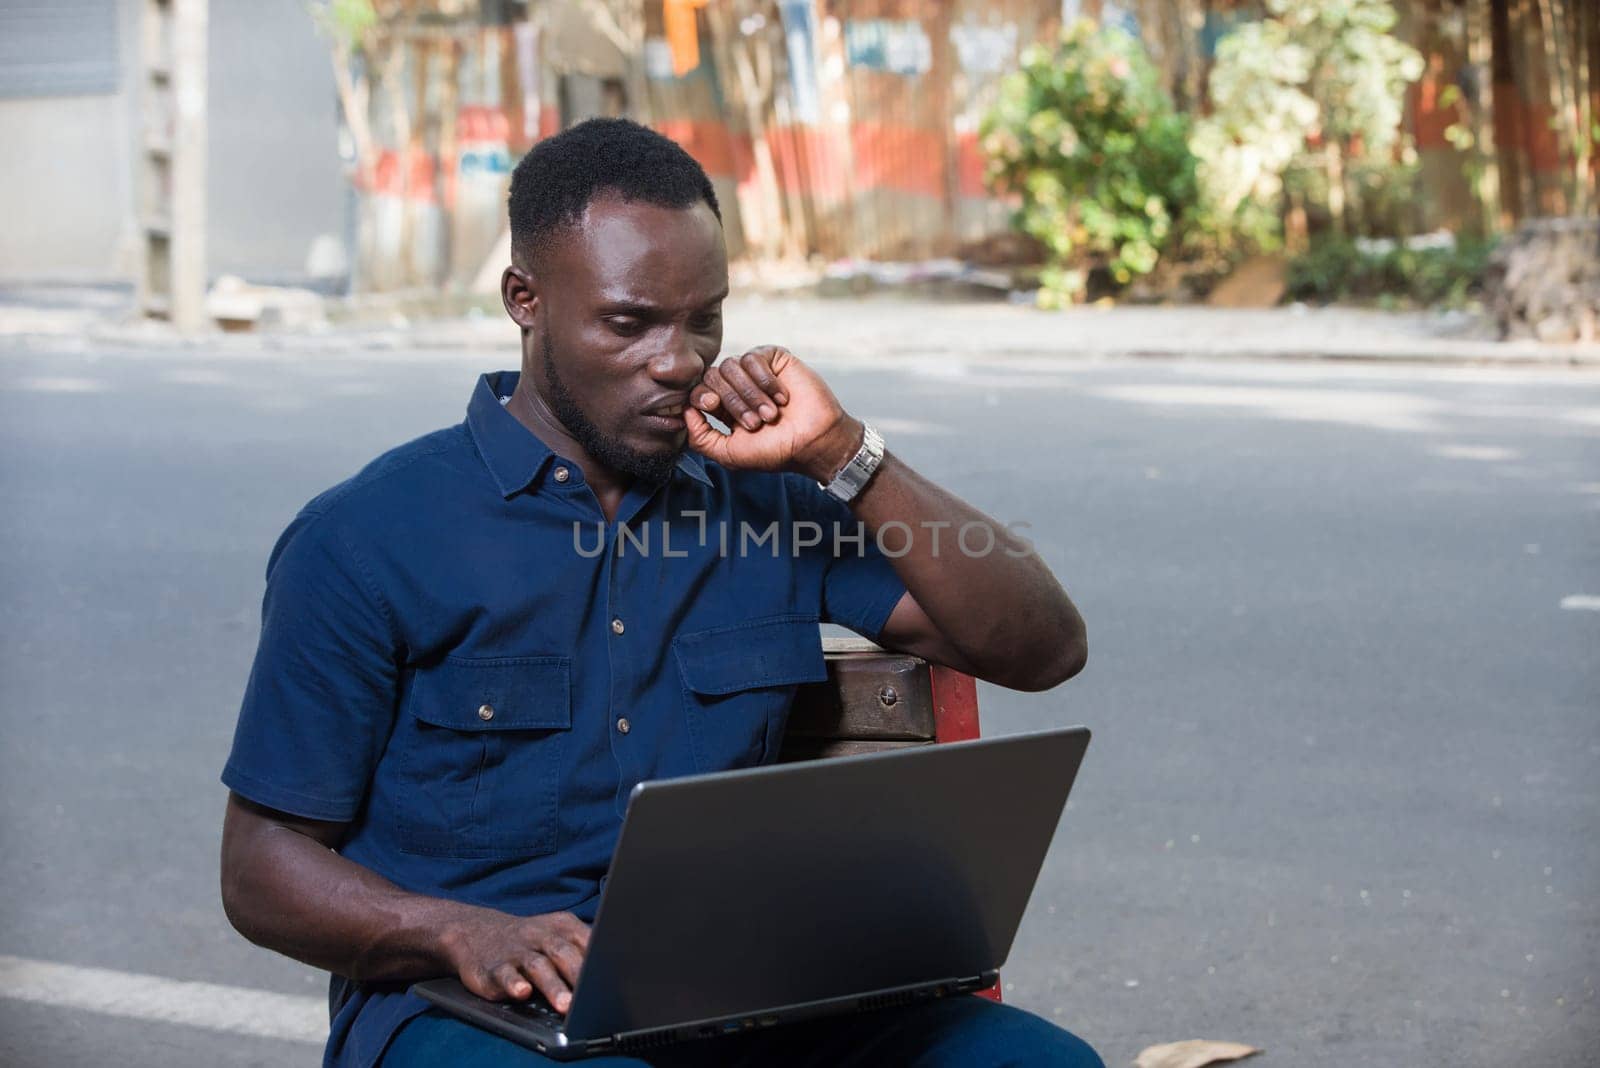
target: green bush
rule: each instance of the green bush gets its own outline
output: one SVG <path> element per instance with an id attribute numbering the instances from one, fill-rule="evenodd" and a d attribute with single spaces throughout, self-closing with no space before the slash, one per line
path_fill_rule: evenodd
<path id="1" fill-rule="evenodd" d="M 1059 306 L 1083 299 L 1089 268 L 1104 267 L 1117 287 L 1151 271 L 1176 241 L 1197 200 L 1195 160 L 1188 147 L 1188 122 L 1175 110 L 1139 40 L 1119 29 L 1081 21 L 1063 30 L 1053 47 L 1035 45 L 1024 51 L 1020 69 L 1003 80 L 998 101 L 979 129 L 992 187 L 1021 199 L 1015 225 L 1041 242 L 1048 254 L 1038 301 L 1044 306 Z"/>
<path id="2" fill-rule="evenodd" d="M 1415 189 L 1415 152 L 1400 128 L 1406 87 L 1423 73 L 1423 56 L 1391 33 L 1398 21 L 1393 0 L 1264 0 L 1265 18 L 1243 24 L 1220 41 L 1209 80 L 1210 113 L 1197 122 L 1191 145 L 1198 157 L 1202 198 L 1213 228 L 1222 236 L 1270 248 L 1279 238 L 1285 191 L 1337 233 L 1405 230 Z"/>
<path id="3" fill-rule="evenodd" d="M 1290 261 L 1287 270 L 1287 295 L 1292 299 L 1318 303 L 1354 300 L 1401 302 L 1424 306 L 1461 306 L 1477 290 L 1494 243 L 1486 240 L 1462 238 L 1450 248 L 1408 248 L 1401 244 L 1385 252 L 1365 252 L 1354 242 L 1337 236 L 1316 240 L 1308 251 Z"/>

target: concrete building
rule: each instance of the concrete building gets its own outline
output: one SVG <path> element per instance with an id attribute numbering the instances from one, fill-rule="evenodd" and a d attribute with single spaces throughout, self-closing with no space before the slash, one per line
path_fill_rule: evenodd
<path id="1" fill-rule="evenodd" d="M 145 131 L 141 94 L 141 0 L 0 0 L 0 178 L 0 204 L 8 220 L 0 247 L 0 281 L 133 281 L 137 270 L 140 167 Z M 208 275 L 229 273 L 267 282 L 303 281 L 309 278 L 308 257 L 319 236 L 347 246 L 350 208 L 338 143 L 338 108 L 326 49 L 300 4 L 211 0 L 209 30 L 207 191 Z"/>

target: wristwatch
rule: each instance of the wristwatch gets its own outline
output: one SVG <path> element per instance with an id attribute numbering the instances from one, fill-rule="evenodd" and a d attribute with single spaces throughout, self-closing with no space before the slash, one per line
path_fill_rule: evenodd
<path id="1" fill-rule="evenodd" d="M 881 464 L 884 453 L 884 440 L 871 425 L 863 423 L 864 431 L 863 441 L 857 452 L 834 477 L 831 482 L 817 484 L 829 494 L 842 502 L 848 503 L 863 489 Z"/>

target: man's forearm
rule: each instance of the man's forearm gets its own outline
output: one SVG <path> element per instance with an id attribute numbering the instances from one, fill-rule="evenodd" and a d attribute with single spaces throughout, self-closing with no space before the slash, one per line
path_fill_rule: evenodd
<path id="1" fill-rule="evenodd" d="M 898 604 L 881 636 L 892 645 L 1017 689 L 1044 690 L 1075 674 L 1084 664 L 1087 647 L 1082 619 L 1054 576 L 1025 542 L 955 496 L 919 476 L 889 454 L 851 505 L 891 560 L 911 595 Z M 782 346 L 763 346 L 708 369 L 684 415 L 690 448 L 730 469 L 789 470 L 825 483 L 837 476 L 863 444 L 864 423 L 848 415 L 818 376 Z M 711 427 L 705 413 L 715 413 L 739 430 L 724 435 Z"/>
<path id="2" fill-rule="evenodd" d="M 481 998 L 526 1000 L 537 990 L 558 1012 L 565 1012 L 588 946 L 588 925 L 570 912 L 523 916 L 407 892 L 333 851 L 348 829 L 344 824 L 311 821 L 265 809 L 232 794 L 225 816 L 221 862 L 223 903 L 231 923 L 251 941 L 311 965 L 363 982 L 454 976 Z"/>
<path id="3" fill-rule="evenodd" d="M 489 911 L 460 903 L 409 893 L 295 829 L 281 826 L 259 826 L 224 834 L 223 902 L 231 923 L 253 942 L 319 968 L 357 980 L 404 980 L 455 973 L 449 949 L 452 934 L 469 915 Z"/>
<path id="4" fill-rule="evenodd" d="M 908 591 L 958 656 L 956 666 L 1003 685 L 1032 690 L 1047 688 L 1080 671 L 1087 653 L 1083 620 L 1054 576 L 1026 541 L 983 513 L 917 473 L 888 452 L 879 469 L 850 506 L 886 550 Z"/>

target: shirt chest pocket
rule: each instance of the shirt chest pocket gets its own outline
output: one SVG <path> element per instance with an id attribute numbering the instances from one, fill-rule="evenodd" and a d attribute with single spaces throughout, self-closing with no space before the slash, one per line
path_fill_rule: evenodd
<path id="1" fill-rule="evenodd" d="M 557 845 L 557 804 L 571 724 L 570 661 L 567 657 L 528 657 L 473 659 L 452 657 L 415 673 L 400 728 L 404 733 L 398 768 L 406 796 L 399 822 L 401 848 L 408 853 L 475 858 L 534 856 L 553 852 Z"/>
<path id="2" fill-rule="evenodd" d="M 684 709 L 697 771 L 708 772 L 766 763 L 776 759 L 796 685 L 826 679 L 826 668 L 816 616 L 783 614 L 679 635 L 672 644 L 683 684 Z"/>

